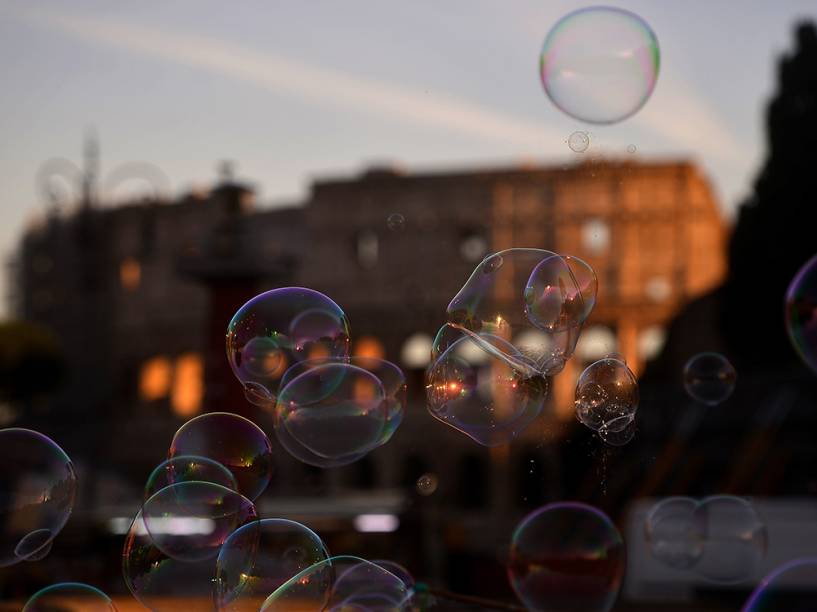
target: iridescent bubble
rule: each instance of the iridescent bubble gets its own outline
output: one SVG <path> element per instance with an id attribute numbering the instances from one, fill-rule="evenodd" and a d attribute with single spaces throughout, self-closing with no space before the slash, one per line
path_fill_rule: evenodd
<path id="1" fill-rule="evenodd" d="M 0 567 L 9 566 L 24 560 L 35 560 L 45 555 L 53 540 L 67 522 L 72 510 L 77 490 L 77 479 L 73 464 L 67 455 L 53 440 L 38 432 L 20 428 L 0 429 L 0 465 L 4 466 L 0 487 Z"/>
<path id="2" fill-rule="evenodd" d="M 155 545 L 148 531 L 140 509 L 135 518 L 125 538 L 122 565 L 124 581 L 135 598 L 143 605 L 154 612 L 188 612 L 192 610 L 211 610 L 214 606 L 213 596 L 216 567 L 216 558 L 212 557 L 198 561 L 182 561 L 167 556 Z M 171 523 L 166 524 L 166 535 L 194 535 L 201 528 L 199 523 Z M 154 525 L 154 531 L 158 530 L 158 525 Z"/>
<path id="3" fill-rule="evenodd" d="M 706 498 L 699 504 L 694 513 L 694 521 L 704 527 L 702 554 L 694 569 L 698 574 L 711 581 L 724 584 L 732 584 L 753 578 L 757 575 L 767 550 L 767 532 L 765 524 L 754 508 L 748 501 L 734 496 L 719 495 Z"/>
<path id="4" fill-rule="evenodd" d="M 325 545 L 314 532 L 302 524 L 287 519 L 264 519 L 246 524 L 232 533 L 222 546 L 218 556 L 216 579 L 216 601 L 221 612 L 258 612 L 268 596 L 294 576 L 314 565 L 329 558 Z"/>
<path id="5" fill-rule="evenodd" d="M 486 257 L 477 267 L 466 283 L 450 303 L 447 310 L 448 323 L 468 335 L 488 353 L 508 362 L 510 366 L 534 376 L 538 374 L 551 375 L 560 371 L 573 352 L 584 320 L 595 302 L 596 280 L 591 268 L 578 259 L 539 249 L 510 249 Z M 510 353 L 486 338 L 496 337 L 514 346 L 520 337 L 526 337 L 524 351 L 520 346 Z M 546 291 L 548 279 L 555 279 L 557 289 Z M 516 353 L 523 353 L 526 359 L 519 361 Z"/>
<path id="6" fill-rule="evenodd" d="M 599 432 L 603 439 L 613 433 L 621 432 L 633 424 L 638 407 L 639 399 L 637 380 L 632 372 L 623 361 L 614 356 L 609 356 L 593 363 L 584 370 L 577 381 L 575 401 L 577 419 L 592 430 Z"/>
<path id="7" fill-rule="evenodd" d="M 222 544 L 234 530 L 257 517 L 252 502 L 235 491 L 210 482 L 191 481 L 174 484 L 160 490 L 146 501 L 142 509 L 144 524 L 153 543 L 161 552 L 173 559 L 188 562 L 200 561 L 216 557 Z"/>
<path id="8" fill-rule="evenodd" d="M 172 440 L 168 456 L 171 460 L 181 455 L 193 455 L 208 458 L 227 468 L 235 478 L 240 493 L 253 501 L 266 489 L 272 475 L 272 446 L 267 436 L 257 425 L 245 418 L 231 413 L 215 412 L 201 415 L 192 419 L 180 427 Z"/>
<path id="9" fill-rule="evenodd" d="M 412 574 L 402 565 L 390 560 L 374 560 L 371 562 L 385 569 L 400 579 L 408 589 L 412 589 L 415 584 L 415 580 Z"/>
<path id="10" fill-rule="evenodd" d="M 55 584 L 42 589 L 30 598 L 23 608 L 23 612 L 116 612 L 117 608 L 109 597 L 100 590 L 87 584 L 69 582 Z"/>
<path id="11" fill-rule="evenodd" d="M 324 357 L 346 357 L 349 352 L 349 327 L 347 319 L 340 307 L 328 297 L 311 289 L 296 287 L 286 287 L 265 292 L 251 299 L 236 312 L 228 327 L 226 342 L 228 360 L 235 375 L 244 387 L 247 400 L 264 408 L 274 403 L 281 377 L 292 364 L 305 359 Z"/>
<path id="12" fill-rule="evenodd" d="M 693 356 L 685 365 L 683 374 L 685 388 L 690 397 L 709 406 L 714 406 L 724 401 L 733 393 L 737 377 L 736 371 L 730 362 L 722 355 L 712 352 L 705 352 Z"/>
<path id="13" fill-rule="evenodd" d="M 574 131 L 569 137 L 567 142 L 570 149 L 577 153 L 583 153 L 588 149 L 590 142 L 589 133 L 582 131 Z"/>
<path id="14" fill-rule="evenodd" d="M 410 610 L 412 593 L 400 578 L 375 563 L 351 556 L 340 556 L 331 558 L 316 564 L 292 578 L 269 596 L 260 612 L 303 612 L 321 610 L 332 612 L 352 611 L 357 612 L 398 612 Z"/>
<path id="15" fill-rule="evenodd" d="M 609 611 L 615 603 L 624 575 L 626 551 L 621 535 L 612 522 L 604 513 L 590 506 L 575 502 L 561 502 L 545 506 L 528 515 L 517 527 L 513 535 L 510 551 L 509 578 L 514 591 L 528 609 L 544 611 L 569 611 L 584 612 Z"/>
<path id="16" fill-rule="evenodd" d="M 182 482 L 198 481 L 214 483 L 233 490 L 238 491 L 238 484 L 232 473 L 225 467 L 216 461 L 205 457 L 190 455 L 178 455 L 159 464 L 150 475 L 146 483 L 144 498 L 146 500 L 165 487 Z"/>
<path id="17" fill-rule="evenodd" d="M 283 445 L 297 458 L 305 462 L 324 467 L 324 460 L 331 464 L 342 458 L 359 457 L 380 445 L 387 427 L 389 406 L 383 385 L 376 375 L 351 363 L 332 362 L 315 366 L 294 377 L 280 392 L 275 413 L 275 430 Z M 309 454 L 299 452 L 300 448 L 305 449 Z"/>
<path id="18" fill-rule="evenodd" d="M 389 230 L 394 231 L 401 231 L 405 229 L 405 219 L 403 215 L 399 213 L 393 213 L 388 216 L 387 221 L 387 226 Z"/>
<path id="19" fill-rule="evenodd" d="M 674 569 L 689 569 L 696 565 L 703 552 L 705 533 L 705 527 L 700 514 L 696 515 L 698 504 L 697 500 L 687 497 L 669 497 L 657 503 L 649 512 L 645 521 L 645 532 L 646 540 L 653 558 Z"/>
<path id="20" fill-rule="evenodd" d="M 817 373 L 817 256 L 814 256 L 802 266 L 790 283 L 786 293 L 785 304 L 785 317 L 788 334 L 792 344 L 804 363 Z"/>
<path id="21" fill-rule="evenodd" d="M 420 476 L 417 481 L 416 486 L 417 491 L 422 495 L 427 496 L 431 495 L 436 491 L 438 484 L 438 479 L 436 475 L 431 473 L 427 473 Z"/>
<path id="22" fill-rule="evenodd" d="M 567 14 L 552 27 L 545 40 L 540 58 L 540 77 L 547 96 L 561 110 L 572 117 L 589 123 L 608 124 L 620 121 L 636 113 L 646 102 L 654 89 L 659 72 L 660 54 L 657 38 L 647 23 L 635 14 L 618 8 L 602 6 L 581 9 Z"/>
<path id="23" fill-rule="evenodd" d="M 817 607 L 817 557 L 792 560 L 777 568 L 761 581 L 742 608 L 742 612 L 813 612 Z"/>
<path id="24" fill-rule="evenodd" d="M 426 386 L 428 410 L 435 418 L 467 435 L 480 444 L 494 446 L 509 442 L 524 430 L 541 412 L 548 390 L 548 382 L 525 356 L 516 351 L 515 347 L 497 336 L 481 332 L 478 343 L 470 335 L 464 335 L 447 348 L 426 371 Z M 462 350 L 469 344 L 475 345 L 475 349 Z M 482 359 L 481 352 L 487 352 L 488 360 Z M 479 356 L 475 361 L 468 358 L 471 354 Z M 520 368 L 516 364 L 528 364 Z"/>

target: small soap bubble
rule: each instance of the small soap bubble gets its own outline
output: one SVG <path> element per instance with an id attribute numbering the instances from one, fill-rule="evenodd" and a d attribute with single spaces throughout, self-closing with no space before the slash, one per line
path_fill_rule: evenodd
<path id="1" fill-rule="evenodd" d="M 329 558 L 326 547 L 318 535 L 306 526 L 291 520 L 275 518 L 252 521 L 234 531 L 224 542 L 218 554 L 216 567 L 215 598 L 220 611 L 233 612 L 258 611 L 268 596 L 294 576 L 314 565 Z"/>
<path id="2" fill-rule="evenodd" d="M 597 278 L 588 264 L 582 260 L 571 256 L 556 255 L 543 259 L 532 271 L 523 290 L 526 314 L 530 322 L 539 329 L 548 332 L 562 331 L 581 326 L 589 316 L 595 304 L 597 289 Z"/>
<path id="3" fill-rule="evenodd" d="M 193 455 L 207 458 L 223 466 L 229 470 L 238 484 L 238 491 L 253 502 L 266 489 L 273 471 L 271 442 L 264 432 L 250 420 L 235 414 L 222 412 L 214 412 L 197 416 L 181 426 L 174 436 L 168 455 L 170 461 L 181 455 L 188 456 Z"/>
<path id="4" fill-rule="evenodd" d="M 688 497 L 669 497 L 655 504 L 649 512 L 645 520 L 645 535 L 652 557 L 670 568 L 682 570 L 690 569 L 698 563 L 703 551 L 705 535 L 705 526 L 702 521 L 702 516 L 695 513 L 699 501 Z"/>
<path id="5" fill-rule="evenodd" d="M 288 368 L 301 360 L 323 357 L 346 357 L 349 353 L 349 326 L 346 316 L 339 306 L 328 297 L 314 290 L 298 287 L 286 287 L 265 292 L 248 301 L 235 314 L 229 324 L 226 339 L 227 356 L 234 375 L 243 384 L 247 401 L 270 410 L 274 405 L 281 378 Z"/>
<path id="6" fill-rule="evenodd" d="M 512 538 L 508 573 L 512 587 L 523 604 L 530 610 L 551 610 L 583 612 L 608 612 L 614 605 L 624 577 L 626 551 L 621 535 L 609 518 L 597 508 L 576 502 L 561 502 L 545 506 L 528 515 L 517 527 Z"/>
<path id="7" fill-rule="evenodd" d="M 571 150 L 577 153 L 583 153 L 588 149 L 590 142 L 590 138 L 588 133 L 583 131 L 576 131 L 571 133 L 568 139 L 568 145 Z"/>
<path id="8" fill-rule="evenodd" d="M 575 397 L 576 416 L 579 421 L 592 430 L 599 432 L 600 437 L 611 445 L 620 445 L 628 441 L 629 429 L 633 428 L 639 401 L 638 385 L 635 376 L 623 360 L 613 354 L 595 362 L 584 370 L 577 381 Z"/>
<path id="9" fill-rule="evenodd" d="M 817 373 L 817 255 L 802 266 L 790 283 L 786 293 L 785 304 L 785 321 L 789 337 L 792 344 L 804 363 Z"/>
<path id="10" fill-rule="evenodd" d="M 426 473 L 419 477 L 416 484 L 417 491 L 422 495 L 427 496 L 432 495 L 437 489 L 438 483 L 438 479 L 436 475 L 432 473 Z"/>
<path id="11" fill-rule="evenodd" d="M 806 612 L 817 609 L 817 557 L 797 559 L 787 562 L 773 571 L 761 580 L 744 605 L 740 612 Z"/>
<path id="12" fill-rule="evenodd" d="M 273 592 L 265 601 L 259 612 L 291 612 L 295 610 L 386 610 L 392 612 L 403 612 L 411 609 L 411 590 L 399 577 L 377 564 L 357 557 L 339 556 L 315 564 L 295 576 Z"/>
<path id="13" fill-rule="evenodd" d="M 0 429 L 0 463 L 2 467 L 2 490 L 0 494 L 0 567 L 10 566 L 22 561 L 34 561 L 46 555 L 53 540 L 65 525 L 72 511 L 77 492 L 77 478 L 73 463 L 66 454 L 53 440 L 36 431 L 20 428 Z"/>
<path id="14" fill-rule="evenodd" d="M 144 500 L 146 500 L 165 487 L 182 482 L 201 481 L 214 483 L 238 492 L 238 484 L 232 473 L 225 467 L 216 461 L 203 457 L 191 455 L 178 455 L 163 462 L 155 468 L 148 478 L 145 488 Z"/>
<path id="15" fill-rule="evenodd" d="M 718 405 L 730 397 L 734 390 L 737 377 L 736 370 L 728 360 L 721 354 L 712 352 L 705 352 L 693 356 L 686 364 L 683 371 L 685 389 L 689 396 L 698 401 L 710 406 Z"/>
<path id="16" fill-rule="evenodd" d="M 23 612 L 116 612 L 117 608 L 109 597 L 99 589 L 83 583 L 59 583 L 44 588 L 31 597 L 23 608 Z"/>
<path id="17" fill-rule="evenodd" d="M 627 147 L 627 152 L 631 154 L 632 154 L 636 153 L 637 149 L 636 145 L 632 144 L 629 144 Z"/>
<path id="18" fill-rule="evenodd" d="M 388 216 L 387 221 L 387 226 L 389 230 L 396 232 L 403 231 L 405 228 L 405 218 L 402 214 L 398 213 L 393 213 Z"/>
<path id="19" fill-rule="evenodd" d="M 710 581 L 725 584 L 733 584 L 757 577 L 766 554 L 768 537 L 765 523 L 749 501 L 744 499 L 727 495 L 719 495 L 706 498 L 695 509 L 693 520 L 704 527 L 703 548 L 700 558 L 695 567 L 696 573 Z"/>
<path id="20" fill-rule="evenodd" d="M 658 77 L 660 52 L 656 36 L 647 23 L 637 15 L 623 9 L 602 6 L 579 9 L 566 15 L 551 28 L 544 42 L 540 58 L 540 78 L 546 94 L 559 109 L 572 117 L 589 123 L 608 124 L 620 121 L 636 113 L 646 102 L 652 93 Z"/>

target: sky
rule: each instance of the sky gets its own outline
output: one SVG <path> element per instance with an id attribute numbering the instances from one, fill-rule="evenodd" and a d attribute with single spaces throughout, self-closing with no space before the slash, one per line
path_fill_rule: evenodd
<path id="1" fill-rule="evenodd" d="M 547 0 L 416 0 L 402 3 L 367 0 L 288 2 L 269 0 L 234 2 L 199 0 L 127 3 L 108 0 L 38 1 L 0 0 L 0 256 L 10 256 L 26 223 L 42 214 L 45 204 L 34 179 L 46 159 L 62 156 L 80 164 L 83 136 L 92 128 L 101 143 L 101 182 L 123 163 L 136 161 L 153 163 L 167 176 L 173 194 L 214 183 L 220 160 L 234 160 L 238 177 L 253 183 L 266 206 L 302 200 L 315 177 L 354 175 L 372 164 L 395 163 L 411 171 L 576 160 L 565 141 L 575 129 L 590 132 L 592 152 L 621 157 L 632 143 L 642 158 L 692 158 L 712 180 L 727 217 L 747 193 L 763 156 L 763 110 L 775 86 L 777 57 L 792 46 L 792 24 L 799 18 L 817 19 L 815 0 L 782 2 L 714 0 L 616 2 L 646 19 L 660 40 L 661 68 L 654 94 L 636 115 L 612 126 L 589 126 L 567 116 L 549 102 L 539 81 L 538 58 L 546 33 L 561 16 L 587 3 Z"/>

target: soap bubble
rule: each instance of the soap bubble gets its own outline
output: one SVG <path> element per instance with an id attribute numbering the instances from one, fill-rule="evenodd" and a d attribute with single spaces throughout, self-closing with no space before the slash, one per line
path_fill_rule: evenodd
<path id="1" fill-rule="evenodd" d="M 792 560 L 777 568 L 764 578 L 752 593 L 742 608 L 742 612 L 811 612 L 817 608 L 817 557 Z"/>
<path id="2" fill-rule="evenodd" d="M 307 360 L 294 365 L 286 372 L 281 381 L 281 390 L 292 380 L 307 371 L 316 367 L 334 363 L 349 364 L 367 371 L 376 377 L 381 383 L 385 397 L 386 411 L 386 420 L 379 444 L 385 444 L 393 435 L 402 421 L 406 405 L 406 378 L 401 368 L 391 362 L 377 358 L 357 356 L 346 358 L 330 358 Z M 335 371 L 339 374 L 346 372 L 346 368 L 340 368 Z"/>
<path id="3" fill-rule="evenodd" d="M 592 507 L 578 502 L 561 502 L 545 506 L 528 515 L 517 527 L 513 535 L 510 551 L 509 578 L 514 591 L 528 609 L 547 611 L 579 611 L 584 612 L 609 611 L 615 603 L 624 575 L 626 551 L 620 533 L 607 515 Z"/>
<path id="4" fill-rule="evenodd" d="M 199 481 L 214 483 L 233 490 L 238 491 L 238 484 L 232 473 L 225 467 L 216 461 L 205 457 L 190 455 L 178 455 L 159 464 L 150 475 L 146 483 L 144 496 L 146 500 L 165 487 L 182 482 Z"/>
<path id="5" fill-rule="evenodd" d="M 767 550 L 767 532 L 765 524 L 749 501 L 733 496 L 719 495 L 706 498 L 699 504 L 694 513 L 694 521 L 704 527 L 704 543 L 701 557 L 695 567 L 697 573 L 710 581 L 726 584 L 731 584 L 754 578 L 758 572 Z"/>
<path id="6" fill-rule="evenodd" d="M 817 373 L 817 256 L 814 256 L 804 265 L 800 269 L 790 283 L 786 293 L 785 306 L 785 313 L 786 325 L 789 337 L 794 347 L 804 363 Z"/>
<path id="7" fill-rule="evenodd" d="M 231 413 L 215 412 L 197 416 L 181 426 L 174 436 L 169 453 L 169 460 L 181 455 L 194 455 L 211 459 L 225 467 L 231 472 L 238 484 L 238 491 L 253 502 L 266 488 L 272 475 L 272 446 L 267 436 L 257 425 L 245 418 Z"/>
<path id="8" fill-rule="evenodd" d="M 436 491 L 438 484 L 438 477 L 434 474 L 428 473 L 420 476 L 417 481 L 416 486 L 418 493 L 425 496 L 431 495 Z"/>
<path id="9" fill-rule="evenodd" d="M 571 133 L 568 139 L 568 145 L 571 150 L 577 153 L 583 153 L 589 148 L 590 140 L 588 133 L 583 131 L 576 131 Z"/>
<path id="10" fill-rule="evenodd" d="M 325 545 L 314 532 L 302 524 L 287 519 L 264 519 L 246 524 L 232 533 L 222 546 L 218 556 L 216 578 L 216 599 L 220 612 L 257 612 L 268 596 L 294 576 L 314 565 L 329 558 Z"/>
<path id="11" fill-rule="evenodd" d="M 602 438 L 614 439 L 610 434 L 622 432 L 633 425 L 638 406 L 639 396 L 637 381 L 633 373 L 621 359 L 615 356 L 609 356 L 593 363 L 584 370 L 577 381 L 575 397 L 576 415 L 578 420 L 590 429 L 597 431 Z"/>
<path id="12" fill-rule="evenodd" d="M 123 578 L 129 590 L 140 603 L 154 612 L 186 612 L 213 608 L 213 598 L 216 558 L 212 557 L 197 561 L 182 561 L 167 556 L 155 545 L 146 527 L 141 509 L 134 519 L 125 538 L 122 562 Z M 181 534 L 186 531 L 192 536 L 202 527 L 202 523 L 175 524 L 171 522 L 166 525 L 166 531 Z"/>
<path id="13" fill-rule="evenodd" d="M 9 566 L 24 560 L 35 560 L 47 554 L 47 549 L 68 520 L 72 510 L 77 490 L 77 479 L 73 464 L 64 451 L 52 440 L 39 432 L 20 428 L 0 429 L 0 465 L 4 466 L 0 487 L 0 567 Z"/>
<path id="14" fill-rule="evenodd" d="M 631 154 L 632 154 L 636 153 L 637 149 L 636 145 L 632 144 L 631 144 L 627 146 L 627 152 Z"/>
<path id="15" fill-rule="evenodd" d="M 292 364 L 309 358 L 347 356 L 349 351 L 349 327 L 347 319 L 340 307 L 328 297 L 311 289 L 296 287 L 286 287 L 265 292 L 251 299 L 236 312 L 229 324 L 226 340 L 227 356 L 234 374 L 244 386 L 245 394 L 250 402 L 263 407 L 274 403 L 281 377 Z"/>
<path id="16" fill-rule="evenodd" d="M 393 213 L 388 216 L 387 221 L 387 226 L 389 230 L 394 231 L 402 231 L 405 227 L 405 219 L 403 215 L 399 213 Z"/>
<path id="17" fill-rule="evenodd" d="M 23 608 L 23 612 L 116 612 L 117 608 L 106 594 L 94 587 L 86 584 L 69 582 L 55 584 L 42 589 L 30 598 Z"/>
<path id="18" fill-rule="evenodd" d="M 35 552 L 25 557 L 23 561 L 30 562 L 35 562 L 43 559 L 51 552 L 53 544 L 53 540 L 50 540 L 46 545 L 41 547 Z M 34 535 L 35 539 L 40 536 Z"/>
<path id="19" fill-rule="evenodd" d="M 269 596 L 260 612 L 304 612 L 324 609 L 329 612 L 354 611 L 381 612 L 398 612 L 410 610 L 412 592 L 401 579 L 379 565 L 357 557 L 341 556 L 331 558 L 316 564 L 292 578 Z"/>
<path id="20" fill-rule="evenodd" d="M 350 364 L 333 362 L 315 367 L 292 379 L 279 393 L 275 423 L 276 429 L 285 427 L 290 435 L 310 451 L 321 457 L 331 458 L 358 452 L 368 451 L 378 446 L 386 424 L 387 415 L 384 389 L 379 379 L 368 371 Z"/>
<path id="21" fill-rule="evenodd" d="M 617 447 L 626 445 L 634 438 L 636 430 L 636 423 L 634 415 L 624 415 L 604 422 L 599 428 L 597 432 L 600 439 L 608 445 Z"/>
<path id="22" fill-rule="evenodd" d="M 540 75 L 546 94 L 559 109 L 572 117 L 589 123 L 608 124 L 620 121 L 634 114 L 644 105 L 654 89 L 658 76 L 660 56 L 657 38 L 647 23 L 638 16 L 628 11 L 611 7 L 589 7 L 569 13 L 552 27 L 545 40 L 540 58 Z"/>
<path id="23" fill-rule="evenodd" d="M 213 558 L 217 555 L 222 544 L 232 532 L 242 525 L 256 518 L 255 509 L 251 501 L 233 490 L 208 482 L 191 481 L 174 484 L 160 490 L 146 501 L 142 509 L 144 524 L 153 543 L 160 551 L 169 557 L 181 561 L 199 561 Z"/>
<path id="24" fill-rule="evenodd" d="M 652 507 L 645 520 L 645 530 L 646 540 L 653 558 L 674 569 L 690 569 L 698 562 L 703 552 L 705 533 L 704 517 L 696 512 L 699 503 L 694 499 L 687 497 L 670 497 L 659 502 Z"/>
<path id="25" fill-rule="evenodd" d="M 395 576 L 399 578 L 408 589 L 413 589 L 415 584 L 415 580 L 412 574 L 402 565 L 390 560 L 374 560 L 371 562 L 385 569 Z"/>
<path id="26" fill-rule="evenodd" d="M 449 305 L 447 311 L 448 323 L 466 334 L 486 352 L 507 362 L 510 366 L 531 376 L 558 374 L 573 352 L 583 323 L 595 303 L 597 283 L 592 269 L 582 260 L 540 249 L 519 248 L 502 251 L 486 257 L 477 267 Z M 535 342 L 528 341 L 524 350 L 508 351 L 487 339 L 493 336 L 511 344 L 522 335 L 538 338 Z M 555 282 L 556 291 L 548 289 L 548 280 Z M 517 355 L 524 352 L 525 359 L 520 360 Z"/>
<path id="27" fill-rule="evenodd" d="M 481 332 L 478 343 L 469 335 L 464 335 L 443 352 L 427 370 L 426 377 L 428 410 L 435 418 L 467 435 L 480 444 L 494 446 L 509 442 L 526 428 L 540 413 L 547 395 L 548 383 L 525 356 L 516 351 L 515 347 L 497 336 Z M 467 356 L 470 351 L 461 349 L 463 344 L 476 344 L 478 354 L 488 348 L 489 360 L 469 361 Z M 515 366 L 527 362 L 524 369 Z"/>
<path id="28" fill-rule="evenodd" d="M 713 352 L 704 352 L 693 356 L 686 364 L 684 368 L 684 387 L 691 398 L 710 406 L 714 406 L 726 400 L 734 391 L 737 375 L 733 366 L 724 356 Z"/>

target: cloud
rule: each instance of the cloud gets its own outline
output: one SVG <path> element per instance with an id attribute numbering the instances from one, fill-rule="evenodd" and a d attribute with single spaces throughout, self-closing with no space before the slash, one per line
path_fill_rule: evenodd
<path id="1" fill-rule="evenodd" d="M 126 50 L 139 55 L 193 67 L 249 83 L 271 92 L 293 96 L 314 104 L 343 107 L 357 112 L 372 113 L 417 125 L 510 144 L 541 152 L 550 142 L 552 151 L 563 144 L 564 135 L 538 122 L 518 118 L 453 96 L 433 95 L 403 86 L 310 65 L 293 59 L 256 51 L 222 40 L 98 18 L 70 16 L 51 12 L 28 11 L 21 17 L 85 41 L 91 41 Z"/>

